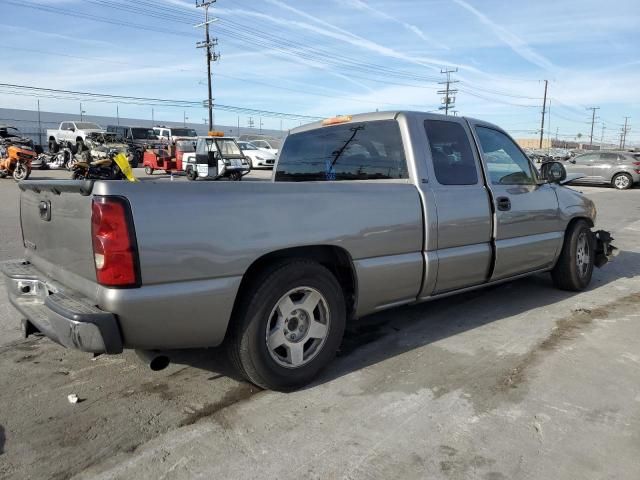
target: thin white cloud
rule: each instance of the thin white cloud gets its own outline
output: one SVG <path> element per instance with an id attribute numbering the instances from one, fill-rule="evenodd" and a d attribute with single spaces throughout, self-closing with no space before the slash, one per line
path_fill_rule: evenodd
<path id="1" fill-rule="evenodd" d="M 347 43 L 351 45 L 389 58 L 393 58 L 439 71 L 441 65 L 450 65 L 451 61 L 437 58 L 421 56 L 412 56 L 375 42 L 338 27 L 294 7 L 280 0 L 266 0 L 267 2 L 313 22 L 309 23 L 280 18 L 272 15 L 242 10 L 217 10 L 218 13 L 231 13 L 255 16 L 281 25 L 298 28 L 305 31 L 309 31 Z M 475 71 L 475 67 L 459 64 L 454 64 L 460 68 Z"/>
<path id="2" fill-rule="evenodd" d="M 361 0 L 336 0 L 337 3 L 342 4 L 346 4 L 355 9 L 367 12 L 373 16 L 381 19 L 393 22 L 400 25 L 423 40 L 438 48 L 449 50 L 449 47 L 435 40 L 429 36 L 421 29 L 417 26 L 390 15 L 385 11 L 373 7 Z"/>
<path id="3" fill-rule="evenodd" d="M 548 59 L 534 51 L 525 41 L 505 28 L 495 23 L 486 15 L 482 13 L 464 0 L 451 0 L 455 3 L 474 15 L 480 22 L 486 26 L 503 42 L 508 46 L 517 54 L 529 62 L 546 70 L 554 70 L 556 67 Z"/>

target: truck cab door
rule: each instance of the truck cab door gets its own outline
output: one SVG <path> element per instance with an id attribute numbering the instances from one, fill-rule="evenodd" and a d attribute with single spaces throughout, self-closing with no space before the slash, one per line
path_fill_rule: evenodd
<path id="1" fill-rule="evenodd" d="M 490 125 L 472 122 L 474 132 L 481 155 L 487 184 L 491 193 L 494 212 L 494 226 L 495 260 L 491 280 L 497 280 L 552 266 L 563 241 L 564 235 L 557 197 L 554 188 L 550 185 L 539 181 L 535 169 L 528 158 L 511 138 L 503 132 Z"/>
<path id="2" fill-rule="evenodd" d="M 436 224 L 426 221 L 426 237 L 428 241 L 426 248 L 427 277 L 421 297 L 481 284 L 488 281 L 493 258 L 492 237 L 492 212 L 489 194 L 484 183 L 479 157 L 473 146 L 471 131 L 463 118 L 450 117 L 445 120 L 440 116 L 426 115 L 420 126 L 422 138 L 426 132 L 425 158 L 427 178 L 422 180 L 420 185 L 425 195 L 425 209 L 434 209 Z M 427 196 L 427 191 L 431 196 L 431 200 Z"/>

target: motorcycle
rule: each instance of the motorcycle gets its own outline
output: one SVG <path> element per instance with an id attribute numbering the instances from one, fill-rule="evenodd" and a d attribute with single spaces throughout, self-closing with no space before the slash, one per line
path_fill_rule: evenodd
<path id="1" fill-rule="evenodd" d="M 57 153 L 41 153 L 37 158 L 41 166 L 40 168 L 44 170 L 51 169 L 51 170 L 66 169 L 71 170 L 70 166 L 72 166 L 75 160 L 70 148 L 61 148 Z"/>
<path id="2" fill-rule="evenodd" d="M 26 180 L 29 176 L 31 172 L 31 164 L 36 155 L 34 150 L 24 145 L 0 145 L 0 178 L 4 178 L 10 175 L 17 181 Z"/>
<path id="3" fill-rule="evenodd" d="M 83 152 L 82 159 L 72 166 L 72 179 L 77 180 L 82 179 L 87 180 L 91 179 L 98 180 L 127 180 L 133 182 L 137 181 L 133 173 L 127 156 L 117 149 L 109 150 L 107 157 L 94 160 L 92 160 L 87 152 Z"/>

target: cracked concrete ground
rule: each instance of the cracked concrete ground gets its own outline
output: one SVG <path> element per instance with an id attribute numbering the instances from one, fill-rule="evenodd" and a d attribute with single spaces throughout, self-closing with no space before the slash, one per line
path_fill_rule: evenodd
<path id="1" fill-rule="evenodd" d="M 229 369 L 219 351 L 186 352 L 167 370 L 153 374 L 130 355 L 96 358 L 62 349 L 45 339 L 19 340 L 16 316 L 2 297 L 0 303 L 0 478 L 158 479 L 224 478 L 469 479 L 640 479 L 640 350 L 637 343 L 640 336 L 640 243 L 640 190 L 620 192 L 604 188 L 581 188 L 596 202 L 599 212 L 598 226 L 612 231 L 621 252 L 615 262 L 595 272 L 592 288 L 578 295 L 555 290 L 546 275 L 420 305 L 392 310 L 362 320 L 349 328 L 338 358 L 312 387 L 290 394 L 266 392 L 227 376 Z M 7 206 L 17 198 L 13 183 L 1 183 L 0 188 L 1 230 L 18 237 L 16 219 Z M 20 255 L 19 248 L 2 243 L 2 259 Z M 70 406 L 65 396 L 76 392 L 82 401 Z"/>

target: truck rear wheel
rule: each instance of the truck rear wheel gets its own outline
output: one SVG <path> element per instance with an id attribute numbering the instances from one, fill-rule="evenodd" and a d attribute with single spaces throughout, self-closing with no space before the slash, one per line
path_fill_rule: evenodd
<path id="1" fill-rule="evenodd" d="M 582 220 L 578 220 L 570 226 L 565 235 L 564 243 L 557 263 L 551 273 L 555 286 L 563 290 L 576 291 L 582 291 L 589 285 L 593 272 L 595 256 L 595 240 L 590 228 L 586 221 Z"/>
<path id="2" fill-rule="evenodd" d="M 331 272 L 318 263 L 306 260 L 294 260 L 274 265 L 255 280 L 247 290 L 248 297 L 239 305 L 228 341 L 229 354 L 238 371 L 250 381 L 263 388 L 284 391 L 291 390 L 309 383 L 333 358 L 342 340 L 346 319 L 345 301 L 341 286 Z"/>

